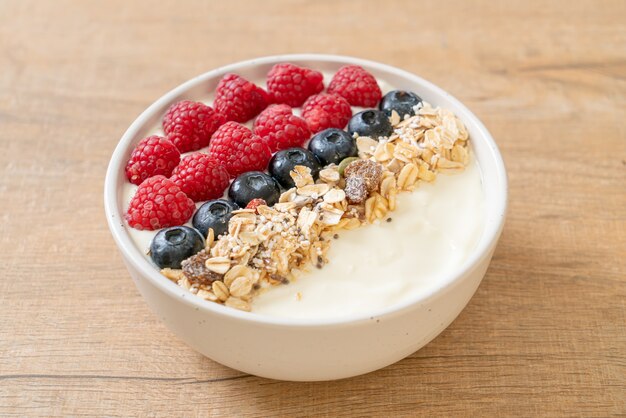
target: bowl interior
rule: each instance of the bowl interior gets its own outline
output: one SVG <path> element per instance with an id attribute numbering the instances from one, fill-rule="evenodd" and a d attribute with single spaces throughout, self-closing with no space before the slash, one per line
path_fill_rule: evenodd
<path id="1" fill-rule="evenodd" d="M 331 323 L 342 323 L 367 319 L 374 315 L 378 317 L 401 310 L 444 289 L 486 256 L 499 237 L 504 221 L 507 202 L 507 180 L 503 161 L 494 140 L 481 122 L 460 102 L 442 89 L 415 75 L 384 64 L 341 56 L 305 54 L 268 57 L 237 63 L 210 71 L 190 80 L 169 92 L 155 102 L 138 117 L 123 135 L 112 156 L 105 180 L 105 208 L 110 229 L 118 246 L 128 262 L 156 285 L 184 303 L 191 303 L 203 309 L 235 317 L 247 321 L 259 321 L 280 325 L 325 325 Z M 471 256 L 453 273 L 442 279 L 441 283 L 413 300 L 387 308 L 381 311 L 335 320 L 309 320 L 271 317 L 238 311 L 197 298 L 183 297 L 186 291 L 162 276 L 143 256 L 131 240 L 123 220 L 124 213 L 122 187 L 125 180 L 124 165 L 137 142 L 150 133 L 154 125 L 159 123 L 164 113 L 171 104 L 184 99 L 197 100 L 207 97 L 214 90 L 223 75 L 230 72 L 235 72 L 249 79 L 264 79 L 270 68 L 278 62 L 290 62 L 332 73 L 347 63 L 359 65 L 371 72 L 374 76 L 399 89 L 413 90 L 429 103 L 450 109 L 463 121 L 469 132 L 472 146 L 482 173 L 482 180 L 487 209 L 484 232 Z"/>

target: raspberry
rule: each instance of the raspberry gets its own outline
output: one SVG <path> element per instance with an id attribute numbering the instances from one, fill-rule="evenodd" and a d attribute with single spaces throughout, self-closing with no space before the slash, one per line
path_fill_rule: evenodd
<path id="1" fill-rule="evenodd" d="M 229 184 L 229 175 L 225 168 L 209 155 L 202 153 L 194 153 L 183 158 L 180 163 L 174 170 L 170 179 L 178 185 L 185 194 L 194 201 L 203 201 L 221 197 Z"/>
<path id="2" fill-rule="evenodd" d="M 341 67 L 333 77 L 327 89 L 328 93 L 336 94 L 345 98 L 352 106 L 375 107 L 383 95 L 374 77 L 360 66 L 352 65 Z"/>
<path id="3" fill-rule="evenodd" d="M 302 107 L 302 116 L 307 122 L 313 134 L 328 128 L 334 128 L 343 129 L 346 125 L 352 115 L 351 107 L 347 100 L 339 96 L 325 93 L 321 93 L 310 97 L 306 100 Z"/>
<path id="4" fill-rule="evenodd" d="M 149 178 L 140 184 L 130 202 L 125 218 L 131 227 L 141 230 L 153 230 L 171 226 L 176 226 L 181 225 L 188 221 L 192 215 L 195 209 L 195 204 L 173 181 L 161 175 L 157 175 Z"/>
<path id="5" fill-rule="evenodd" d="M 248 209 L 256 209 L 258 206 L 267 205 L 267 203 L 264 199 L 258 198 L 254 198 L 256 199 L 253 199 L 247 204 L 245 208 Z"/>
<path id="6" fill-rule="evenodd" d="M 125 169 L 126 175 L 129 181 L 134 184 L 138 185 L 149 177 L 156 175 L 170 176 L 173 170 L 178 164 L 180 160 L 180 153 L 173 143 L 167 139 L 156 135 L 152 135 L 141 140 L 132 152 Z"/>
<path id="7" fill-rule="evenodd" d="M 273 66 L 269 72 L 267 78 L 267 88 L 269 96 L 274 103 L 281 103 L 286 104 L 292 107 L 300 107 L 309 96 L 319 93 L 324 89 L 323 81 L 323 76 L 321 72 L 316 71 L 289 63 L 281 63 Z"/>
<path id="8" fill-rule="evenodd" d="M 168 137 L 177 147 L 181 153 L 196 150 L 208 146 L 211 136 L 217 128 L 225 122 L 225 116 L 211 108 L 211 107 L 199 102 L 187 101 L 182 101 L 172 105 L 167 111 L 162 122 L 163 128 Z"/>
<path id="9" fill-rule="evenodd" d="M 220 81 L 216 89 L 214 105 L 216 109 L 225 115 L 227 121 L 246 122 L 258 114 L 267 107 L 269 100 L 267 93 L 262 89 L 251 82 L 235 74 L 226 74 Z"/>
<path id="10" fill-rule="evenodd" d="M 292 147 L 301 147 L 311 135 L 307 122 L 300 117 L 292 114 L 292 109 L 288 105 L 282 104 L 271 105 L 266 109 L 255 119 L 254 126 L 254 133 L 262 138 L 271 150 L 273 152 Z"/>
<path id="11" fill-rule="evenodd" d="M 225 167 L 231 177 L 235 177 L 245 172 L 258 170 L 264 171 L 271 157 L 271 153 L 268 147 L 260 137 L 254 134 L 246 127 L 239 123 L 230 121 L 223 125 L 216 131 L 211 140 L 209 147 L 209 154 L 215 158 L 219 163 Z"/>

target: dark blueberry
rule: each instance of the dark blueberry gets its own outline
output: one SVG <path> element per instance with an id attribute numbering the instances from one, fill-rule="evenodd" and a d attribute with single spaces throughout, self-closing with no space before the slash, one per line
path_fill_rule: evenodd
<path id="1" fill-rule="evenodd" d="M 205 247 L 205 242 L 203 237 L 196 229 L 185 226 L 175 226 L 160 230 L 154 237 L 150 246 L 150 255 L 155 264 L 161 268 L 166 268 L 181 269 L 181 262 L 197 253 Z"/>
<path id="2" fill-rule="evenodd" d="M 301 148 L 296 147 L 277 152 L 272 158 L 269 163 L 269 174 L 279 182 L 281 186 L 287 189 L 291 188 L 296 185 L 290 175 L 290 171 L 297 165 L 305 166 L 310 168 L 313 178 L 317 179 L 321 167 L 319 162 L 312 152 Z"/>
<path id="3" fill-rule="evenodd" d="M 334 128 L 329 128 L 318 133 L 314 136 L 309 143 L 308 148 L 318 159 L 324 165 L 337 164 L 345 158 L 357 155 L 357 148 L 355 140 L 346 132 L 342 130 Z"/>
<path id="4" fill-rule="evenodd" d="M 258 171 L 253 171 L 240 174 L 231 184 L 228 192 L 229 198 L 241 207 L 245 207 L 252 199 L 259 198 L 265 200 L 268 206 L 271 206 L 278 202 L 280 195 L 280 188 L 278 183 L 268 174 Z"/>
<path id="5" fill-rule="evenodd" d="M 192 224 L 202 235 L 206 237 L 209 228 L 213 228 L 214 236 L 216 237 L 226 232 L 228 228 L 228 223 L 232 215 L 232 211 L 240 208 L 234 203 L 224 199 L 209 200 L 198 209 L 193 217 Z"/>
<path id="6" fill-rule="evenodd" d="M 366 136 L 376 140 L 382 136 L 388 136 L 392 134 L 393 129 L 388 117 L 384 112 L 374 109 L 369 109 L 353 115 L 348 124 L 348 131 L 351 136 L 356 133 L 360 136 Z"/>
<path id="7" fill-rule="evenodd" d="M 379 109 L 385 112 L 389 117 L 394 109 L 399 115 L 402 120 L 406 114 L 412 116 L 415 115 L 413 107 L 421 103 L 422 99 L 414 93 L 400 90 L 394 90 L 386 94 L 379 103 Z"/>

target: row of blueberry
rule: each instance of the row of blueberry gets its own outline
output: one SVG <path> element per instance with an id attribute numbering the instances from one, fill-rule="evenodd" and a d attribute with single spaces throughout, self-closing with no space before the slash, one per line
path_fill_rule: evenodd
<path id="1" fill-rule="evenodd" d="M 204 248 L 204 237 L 212 229 L 216 237 L 226 232 L 232 211 L 244 207 L 253 199 L 263 199 L 269 207 L 278 202 L 281 188 L 288 189 L 295 186 L 290 174 L 294 167 L 298 165 L 309 167 L 315 180 L 322 167 L 333 164 L 340 164 L 344 159 L 357 156 L 356 136 L 366 136 L 376 139 L 389 136 L 393 129 L 389 119 L 392 111 L 396 111 L 401 118 L 414 115 L 414 107 L 421 103 L 421 98 L 412 92 L 395 90 L 388 93 L 382 98 L 378 109 L 367 109 L 356 114 L 350 119 L 346 131 L 334 128 L 324 130 L 311 137 L 307 149 L 296 147 L 277 152 L 270 161 L 268 170 L 269 174 L 259 171 L 247 172 L 238 176 L 231 184 L 228 191 L 229 200 L 223 199 L 216 199 L 205 202 L 195 213 L 192 220 L 193 227 L 177 226 L 160 230 L 153 239 L 150 249 L 151 258 L 160 267 L 180 268 L 182 261 Z"/>

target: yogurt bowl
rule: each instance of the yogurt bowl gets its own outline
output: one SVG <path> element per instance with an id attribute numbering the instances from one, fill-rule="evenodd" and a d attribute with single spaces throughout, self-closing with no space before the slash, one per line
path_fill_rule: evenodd
<path id="1" fill-rule="evenodd" d="M 171 330 L 194 349 L 219 363 L 250 374 L 282 380 L 311 381 L 345 378 L 373 371 L 398 361 L 427 344 L 448 326 L 466 305 L 484 276 L 503 227 L 507 201 L 507 180 L 503 161 L 492 137 L 479 120 L 460 102 L 441 89 L 414 75 L 387 65 L 347 57 L 308 54 L 266 57 L 238 63 L 210 71 L 179 86 L 155 102 L 138 117 L 125 133 L 113 153 L 106 176 L 104 197 L 107 220 L 113 236 L 133 280 L 151 308 Z M 465 125 L 470 135 L 472 152 L 480 169 L 484 199 L 484 220 L 481 234 L 471 252 L 460 264 L 419 293 L 392 305 L 339 317 L 301 318 L 267 315 L 240 311 L 201 299 L 162 276 L 136 245 L 123 218 L 126 207 L 124 167 L 133 148 L 140 139 L 150 134 L 170 105 L 181 100 L 200 100 L 213 91 L 224 74 L 233 72 L 251 80 L 263 79 L 273 64 L 288 62 L 326 72 L 333 72 L 347 64 L 359 65 L 381 80 L 397 89 L 416 91 L 426 102 L 452 110 Z M 466 219 L 470 226 L 474 219 Z"/>

